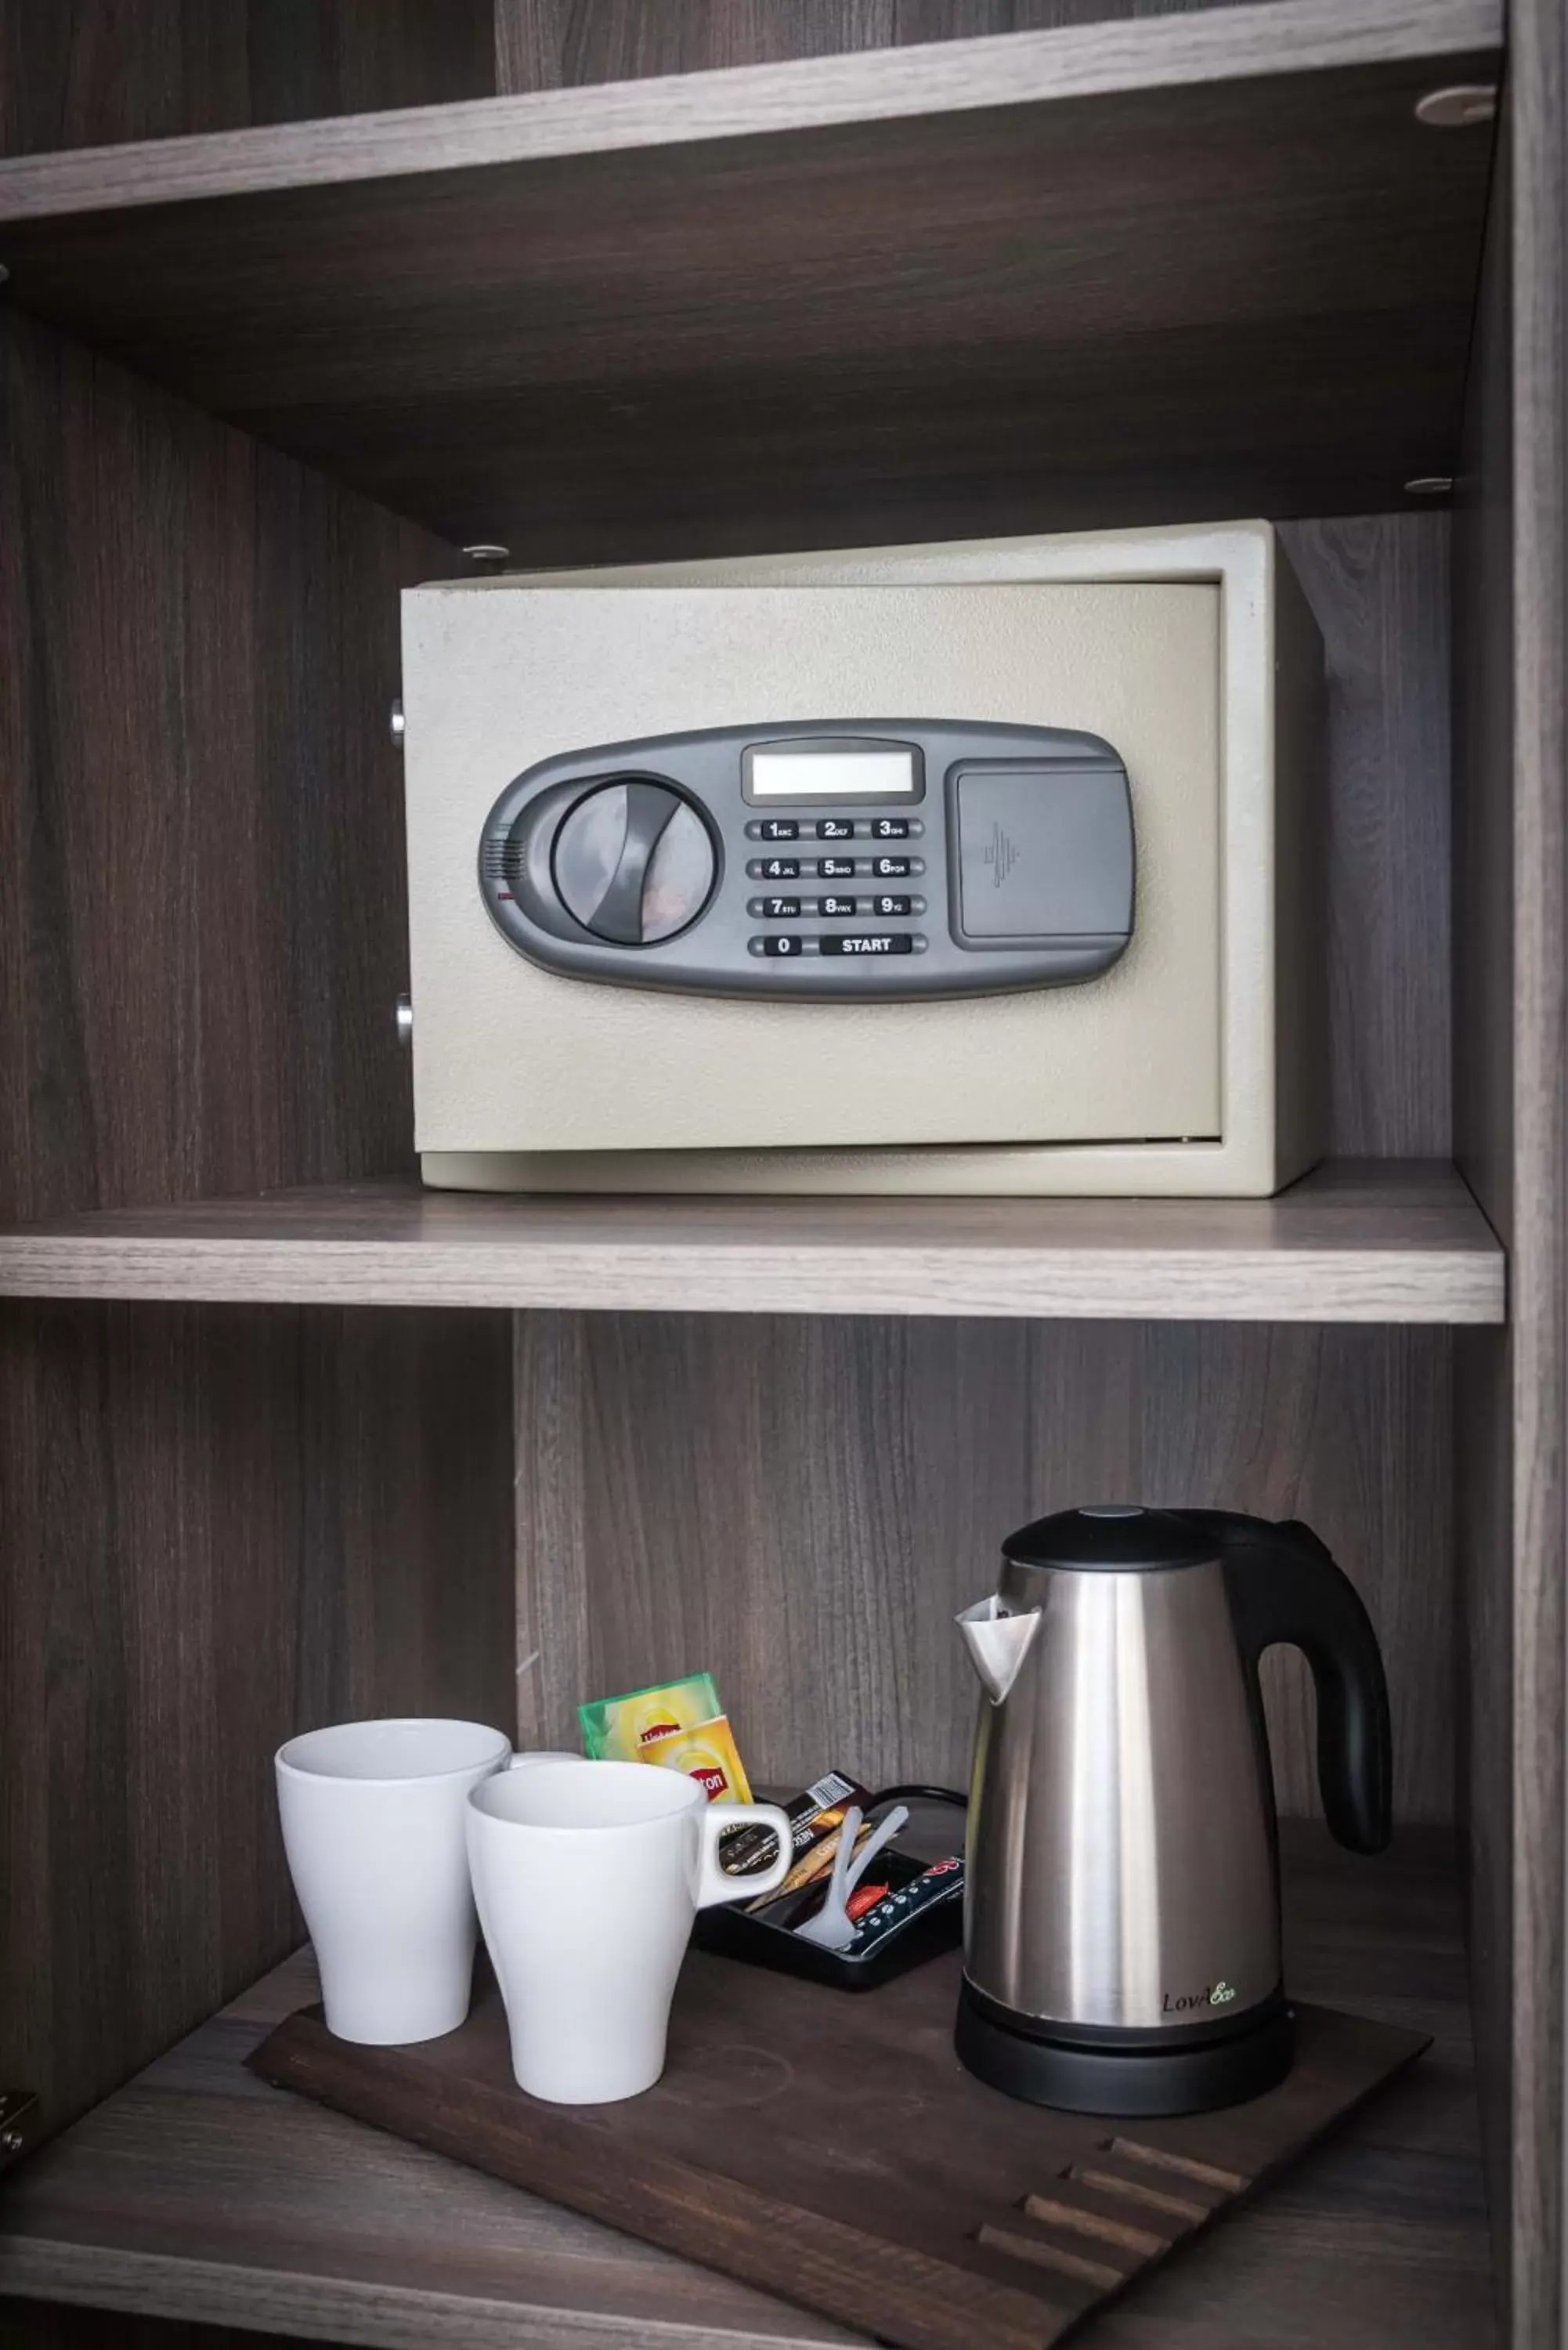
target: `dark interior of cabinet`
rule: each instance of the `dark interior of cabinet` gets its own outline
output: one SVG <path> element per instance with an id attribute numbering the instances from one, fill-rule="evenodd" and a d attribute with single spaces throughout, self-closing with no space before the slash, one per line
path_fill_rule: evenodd
<path id="1" fill-rule="evenodd" d="M 1401 1822 L 1468 1829 L 1497 2148 L 1508 2130 L 1507 1644 L 1478 1554 L 1496 1555 L 1505 1340 L 1429 1329 L 535 1315 L 254 1308 L 9 1305 L 0 1319 L 0 1552 L 9 1561 L 0 1711 L 26 1762 L 0 1798 L 8 1877 L 29 1889 L 0 1920 L 0 2076 L 37 2085 L 57 2128 L 280 1958 L 296 1933 L 272 1816 L 270 1753 L 295 1729 L 361 1712 L 450 1711 L 562 1739 L 577 1697 L 707 1665 L 717 1673 L 757 1776 L 793 1780 L 840 1761 L 877 1777 L 962 1778 L 971 1701 L 948 1619 L 987 1584 L 999 1535 L 1036 1511 L 1125 1493 L 1305 1516 L 1334 1548 L 1367 1598 L 1389 1659 Z M 410 1164 L 410 1101 L 389 1015 L 404 975 L 400 774 L 383 722 L 397 684 L 397 589 L 463 567 L 453 547 L 19 316 L 0 322 L 0 1218 L 17 1219 L 388 1171 Z M 333 10 L 168 7 L 127 47 L 109 10 L 0 8 L 16 99 L 2 144 L 42 148 L 1122 14 L 1111 5 L 923 9 L 895 0 L 692 13 L 655 38 L 650 11 L 547 6 L 451 10 Z M 1335 1153 L 1451 1153 L 1449 522 L 1437 513 L 1297 522 L 1285 536 L 1324 633 L 1330 680 L 1331 1009 Z M 1479 1167 L 1506 1120 L 1474 1099 L 1503 1023 L 1508 911 L 1476 907 L 1504 835 L 1462 798 L 1460 995 L 1487 1013 L 1486 1049 L 1459 1038 L 1460 1143 Z M 1269 1700 L 1282 1808 L 1314 1810 L 1311 1697 L 1294 1660 L 1272 1659 Z M 29 2341 L 136 2350 L 186 2328 L 32 2309 Z M 962 494 L 928 509 L 900 488 L 902 536 L 961 532 Z M 1460 1425 L 1492 1467 L 1453 1491 L 1456 1380 Z M 969 526 L 1005 528 L 990 490 Z M 1507 1183 L 1481 1198 L 1505 1229 Z"/>

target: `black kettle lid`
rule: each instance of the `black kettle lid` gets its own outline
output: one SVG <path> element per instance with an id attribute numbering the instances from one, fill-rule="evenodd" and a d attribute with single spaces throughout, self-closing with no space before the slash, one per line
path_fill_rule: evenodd
<path id="1" fill-rule="evenodd" d="M 1177 1568 L 1201 1564 L 1214 1557 L 1214 1543 L 1178 1513 L 1127 1504 L 1105 1504 L 1057 1513 L 1036 1521 L 1008 1536 L 1002 1544 L 1004 1559 L 1016 1565 L 1073 1571 L 1131 1571 Z"/>

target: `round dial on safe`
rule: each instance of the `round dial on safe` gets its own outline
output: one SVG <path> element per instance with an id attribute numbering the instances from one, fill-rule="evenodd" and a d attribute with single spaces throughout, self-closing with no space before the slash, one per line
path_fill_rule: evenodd
<path id="1" fill-rule="evenodd" d="M 553 868 L 556 892 L 568 912 L 594 935 L 627 947 L 658 943 L 686 929 L 704 908 L 716 878 L 717 858 L 708 826 L 687 799 L 656 779 L 628 778 L 599 785 L 574 805 L 563 818 L 554 842 Z"/>

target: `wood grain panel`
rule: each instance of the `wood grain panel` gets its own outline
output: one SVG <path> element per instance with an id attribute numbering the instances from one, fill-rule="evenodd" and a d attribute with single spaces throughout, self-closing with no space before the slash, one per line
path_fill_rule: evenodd
<path id="1" fill-rule="evenodd" d="M 1515 794 L 1513 836 L 1512 1259 L 1518 1281 L 1512 1324 L 1513 2049 L 1511 2327 L 1519 2345 L 1558 2339 L 1568 2306 L 1564 2278 L 1564 1992 L 1565 1582 L 1568 1573 L 1568 1202 L 1563 1178 L 1568 1117 L 1568 23 L 1553 0 L 1525 0 L 1513 11 L 1510 108 L 1512 265 L 1512 743 Z"/>
<path id="2" fill-rule="evenodd" d="M 302 1958 L 269 1978 L 19 2174 L 0 2204 L 0 2283 L 17 2293 L 62 2293 L 131 2311 L 286 2327 L 397 2349 L 624 2350 L 629 2342 L 681 2350 L 804 2350 L 862 2338 L 452 2163 L 256 2084 L 243 2058 L 285 2013 L 316 1995 Z M 1489 2266 L 1474 2121 L 1463 1960 L 1452 1859 L 1441 1831 L 1400 1831 L 1392 1852 L 1374 1865 L 1337 1852 L 1316 1827 L 1286 1828 L 1284 1887 L 1287 1976 L 1298 1993 L 1437 2035 L 1437 2045 L 1397 2086 L 1254 2205 L 1096 2322 L 1106 2350 L 1322 2350 L 1326 2340 L 1345 2350 L 1490 2350 Z"/>
<path id="3" fill-rule="evenodd" d="M 1514 828 L 1515 825 L 1511 241 L 1512 145 L 1504 118 L 1467 395 L 1466 447 L 1455 525 L 1454 1011 L 1456 1157 L 1496 1230 L 1507 1241 L 1513 1235 Z M 1519 1861 L 1514 1801 L 1513 1420 L 1516 1368 L 1512 1331 L 1464 1337 L 1455 1347 L 1455 1542 L 1466 1669 L 1461 1679 L 1461 1804 L 1466 1824 L 1467 1906 L 1482 2138 L 1502 2301 L 1509 2297 L 1513 2266 L 1515 1868 Z"/>
<path id="4" fill-rule="evenodd" d="M 1454 1731 L 1448 1338 L 1440 1333 L 1119 1324 L 1005 1324 L 600 1315 L 518 1321 L 519 1607 L 533 1733 L 552 1745 L 575 1741 L 577 1701 L 711 1668 L 754 1777 L 799 1785 L 836 1763 L 868 1781 L 966 1782 L 976 1693 L 950 1618 L 993 1583 L 1002 1536 L 1037 1513 L 1085 1503 L 1127 1498 L 1302 1515 L 1324 1536 L 1363 1592 L 1384 1646 L 1394 1706 L 1397 1817 L 1429 1821 L 1452 1815 Z M 1311 1704 L 1300 1674 L 1275 1657 L 1267 1678 L 1280 1804 L 1293 1814 L 1316 1809 Z M 554 1398 L 547 1442 L 536 1445 L 530 1413 L 542 1394 Z M 576 1386 L 555 1384 L 567 1360 Z"/>
<path id="5" fill-rule="evenodd" d="M 1310 2149 L 1424 2053 L 1427 2036 L 1297 2000 L 1294 2062 L 1278 2086 L 1223 2111 L 1132 2122 L 1113 2138 L 1102 2116 L 1054 2112 L 995 2095 L 953 2062 L 951 2041 L 962 1960 L 954 1949 L 854 2002 L 783 1973 L 692 1950 L 675 1988 L 664 2076 L 641 2095 L 592 2109 L 545 2104 L 514 2086 L 504 2004 L 490 1982 L 456 2031 L 414 2048 L 351 2046 L 331 2034 L 318 2011 L 294 2014 L 247 2060 L 261 2078 L 457 2160 L 905 2350 L 1052 2350 L 1127 2288 L 1139 2300 L 1155 2270 L 1206 2224 L 1228 2229 L 1241 2199 L 1275 2184 Z M 854 2113 L 854 2199 L 845 2197 L 845 2111 Z"/>
<path id="6" fill-rule="evenodd" d="M 0 0 L 0 154 L 62 150 L 389 108 L 442 103 L 492 95 L 495 88 L 493 24 L 488 0 Z"/>
<path id="7" fill-rule="evenodd" d="M 1270 0 L 1267 4 L 682 76 L 0 164 L 0 248 L 15 301 L 459 541 L 498 541 L 530 566 L 1270 514 L 1386 511 L 1414 474 L 1452 472 L 1490 148 L 1486 131 L 1435 137 L 1413 112 L 1430 83 L 1490 73 L 1499 17 L 1490 0 L 1426 0 L 1367 11 L 1355 0 Z"/>
<path id="8" fill-rule="evenodd" d="M 1459 583 L 1460 745 L 1457 831 L 1462 951 L 1456 968 L 1459 1150 L 1486 1208 L 1511 1243 L 1514 1296 L 1509 1338 L 1461 1351 L 1459 1503 L 1468 1647 L 1474 1660 L 1468 1772 L 1471 1851 L 1470 1918 L 1483 2061 L 1482 2102 L 1511 2341 L 1520 2348 L 1559 2340 L 1563 2321 L 1564 1639 L 1568 1533 L 1568 1211 L 1562 1180 L 1568 1119 L 1568 1028 L 1563 988 L 1568 931 L 1568 364 L 1564 245 L 1568 234 L 1568 29 L 1552 0 L 1522 0 L 1511 13 L 1511 53 L 1505 129 L 1471 378 Z"/>
<path id="9" fill-rule="evenodd" d="M 0 1194 L 11 1214 L 164 1199 L 407 1163 L 410 1104 L 389 1015 L 404 972 L 400 771 L 384 728 L 397 679 L 397 588 L 452 566 L 451 551 L 14 317 L 0 323 Z M 57 2126 L 230 1993 L 295 1932 L 268 1785 L 271 1750 L 292 1728 L 347 1712 L 419 1704 L 505 1720 L 510 1704 L 509 1338 L 500 1319 L 81 1307 L 8 1307 L 0 1320 L 0 1496 L 6 1568 L 0 1664 L 5 1916 L 0 1930 L 0 2075 L 36 2085 Z"/>
<path id="10" fill-rule="evenodd" d="M 1328 1161 L 1274 1200 L 1085 1200 L 486 1195 L 425 1193 L 409 1180 L 319 1186 L 233 1201 L 106 1211 L 0 1232 L 0 1295 L 749 1312 L 966 1314 L 1436 1323 L 1501 1320 L 1504 1306 L 1503 1257 L 1471 1198 L 1445 1161 Z"/>
<path id="11" fill-rule="evenodd" d="M 1330 1148 L 1345 1154 L 1448 1154 L 1451 1148 L 1449 650 L 1449 519 L 1444 514 L 1395 515 L 1283 525 L 1281 535 L 1324 635 L 1329 711 L 1328 773 Z"/>
<path id="12" fill-rule="evenodd" d="M 323 1311 L 83 1307 L 10 1308 L 0 1319 L 0 1523 L 8 1566 L 4 1672 L 5 1773 L 0 1828 L 11 1895 L 0 1945 L 0 2072 L 39 2087 L 56 2126 L 231 1995 L 257 1960 L 287 1949 L 297 1932 L 276 1830 L 270 1757 L 284 1737 L 312 1723 L 389 1711 L 452 1712 L 509 1721 L 511 1593 L 495 1566 L 507 1556 L 510 1409 L 505 1326 L 500 1316 L 339 1315 Z"/>
<path id="13" fill-rule="evenodd" d="M 0 917 L 8 1049 L 0 1060 L 0 1199 L 8 1216 L 180 1198 L 405 1166 L 410 1159 L 411 1092 L 391 1019 L 407 958 L 400 767 L 385 726 L 400 675 L 398 590 L 405 582 L 453 570 L 452 551 L 17 317 L 0 317 L 0 619 L 7 653 L 0 672 Z"/>
<path id="14" fill-rule="evenodd" d="M 501 94 L 703 70 L 1175 13 L 1199 6 L 1234 5 L 1236 0 L 723 0 L 722 6 L 701 0 L 494 0 L 496 88 Z"/>

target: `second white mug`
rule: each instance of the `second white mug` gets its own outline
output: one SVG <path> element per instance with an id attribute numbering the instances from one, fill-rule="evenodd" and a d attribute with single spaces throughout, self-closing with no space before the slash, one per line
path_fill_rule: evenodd
<path id="1" fill-rule="evenodd" d="M 784 1879 L 793 1858 L 790 1820 L 777 1805 L 710 1803 L 698 1783 L 680 1772 L 607 1760 L 581 1767 L 545 1765 L 475 1785 L 467 1802 L 468 1849 L 481 1925 L 506 2007 L 514 2074 L 520 2086 L 544 2100 L 589 2105 L 628 2098 L 653 2085 L 663 2070 L 670 2001 L 698 1908 L 773 1891 Z M 767 1868 L 741 1877 L 726 1876 L 718 1864 L 718 1845 L 725 1830 L 749 1822 L 772 1827 L 780 1848 Z"/>
<path id="2" fill-rule="evenodd" d="M 571 1757 L 514 1756 L 504 1732 L 474 1722 L 415 1718 L 345 1723 L 312 1731 L 286 1742 L 275 1759 L 284 1842 L 293 1882 L 316 1950 L 327 2028 L 339 2038 L 368 2044 L 413 2043 L 442 2035 L 462 2022 L 470 2005 L 476 1921 L 465 1849 L 464 1815 L 467 1794 L 481 1781 L 522 1763 L 557 1762 L 586 1769 Z"/>

